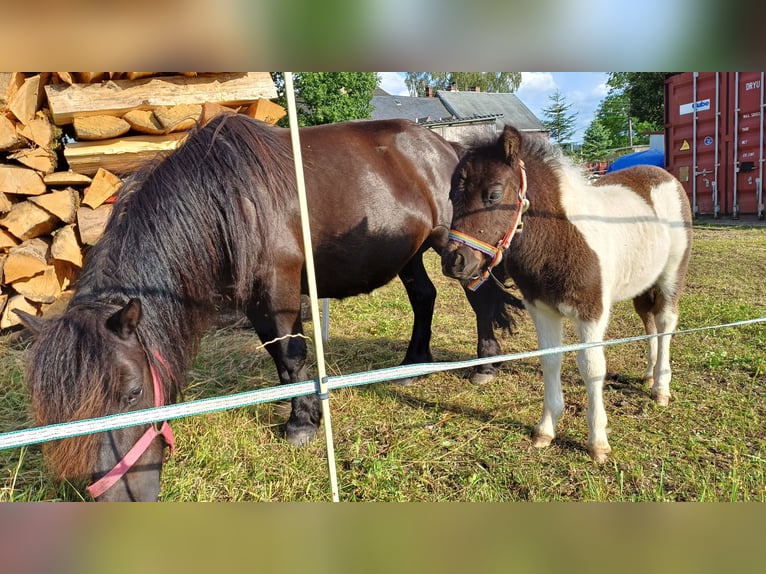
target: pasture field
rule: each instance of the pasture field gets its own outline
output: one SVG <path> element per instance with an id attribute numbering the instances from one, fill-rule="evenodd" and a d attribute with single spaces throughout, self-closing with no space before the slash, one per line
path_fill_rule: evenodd
<path id="1" fill-rule="evenodd" d="M 541 373 L 537 358 L 504 364 L 499 379 L 482 386 L 471 385 L 459 370 L 430 375 L 407 387 L 387 382 L 332 392 L 331 407 L 341 501 L 765 501 L 766 492 L 766 323 L 676 336 L 672 344 L 673 396 L 668 408 L 656 407 L 641 379 L 644 368 L 644 343 L 608 347 L 605 404 L 610 421 L 612 454 L 606 465 L 593 464 L 586 452 L 585 397 L 573 354 L 565 354 L 562 376 L 567 406 L 550 449 L 534 449 L 530 434 L 541 413 L 543 396 Z M 309 447 L 295 449 L 281 438 L 287 411 L 285 404 L 266 404 L 174 421 L 177 451 L 164 468 L 161 497 L 162 501 L 325 501 L 331 498 L 323 431 Z M 766 228 L 697 226 L 686 291 L 681 303 L 680 330 L 766 316 Z M 329 342 L 325 346 L 328 374 L 344 374 L 397 365 L 405 351 L 412 317 L 403 287 L 396 281 L 374 293 L 331 303 Z M 272 362 L 251 331 L 234 326 L 207 333 L 190 374 L 185 400 L 228 394 L 274 385 L 277 376 Z M 439 291 L 433 329 L 433 354 L 437 362 L 475 358 L 475 320 L 458 284 L 441 274 L 437 256 L 429 252 L 425 261 Z M 0 501 L 82 500 L 76 485 L 55 483 L 47 477 L 38 446 L 0 451 Z M 0 339 L 0 433 L 30 426 L 22 380 L 24 346 L 8 335 Z M 641 335 L 641 324 L 629 301 L 615 306 L 607 338 Z M 506 353 L 535 349 L 534 329 L 527 315 L 521 315 L 517 334 L 500 339 Z M 570 329 L 565 341 L 575 342 Z"/>

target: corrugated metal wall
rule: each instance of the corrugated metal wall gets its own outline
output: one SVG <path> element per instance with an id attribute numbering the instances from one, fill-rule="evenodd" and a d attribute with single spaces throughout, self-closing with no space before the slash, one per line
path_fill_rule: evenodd
<path id="1" fill-rule="evenodd" d="M 695 215 L 729 216 L 737 219 L 741 215 L 756 215 L 762 219 L 764 215 L 763 194 L 764 160 L 764 72 L 691 72 L 669 75 L 665 85 L 665 142 L 666 166 L 683 184 L 692 203 Z"/>

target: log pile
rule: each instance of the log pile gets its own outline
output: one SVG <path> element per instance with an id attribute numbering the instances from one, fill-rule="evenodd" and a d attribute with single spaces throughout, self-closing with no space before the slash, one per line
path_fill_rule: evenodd
<path id="1" fill-rule="evenodd" d="M 0 330 L 19 324 L 14 308 L 41 315 L 65 295 L 81 270 L 84 254 L 100 237 L 124 178 L 144 164 L 178 147 L 190 129 L 219 113 L 243 113 L 273 124 L 284 115 L 284 109 L 268 100 L 277 96 L 269 73 L 177 73 L 163 74 L 147 72 L 49 72 L 37 73 L 1 72 L 0 77 Z"/>

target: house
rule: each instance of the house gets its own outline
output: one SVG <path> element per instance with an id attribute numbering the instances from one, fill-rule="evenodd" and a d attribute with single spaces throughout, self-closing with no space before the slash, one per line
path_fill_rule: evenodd
<path id="1" fill-rule="evenodd" d="M 372 99 L 373 110 L 372 119 L 381 119 L 404 118 L 426 126 L 451 141 L 465 142 L 484 136 L 493 136 L 507 124 L 513 125 L 522 131 L 542 132 L 546 131 L 543 125 L 514 93 L 490 93 L 475 91 L 438 90 L 434 93 L 430 91 L 428 97 L 395 96 L 378 89 Z"/>

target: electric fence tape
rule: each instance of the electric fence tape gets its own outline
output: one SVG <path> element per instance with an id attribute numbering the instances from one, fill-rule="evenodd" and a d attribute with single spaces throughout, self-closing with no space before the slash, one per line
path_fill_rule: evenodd
<path id="1" fill-rule="evenodd" d="M 319 392 L 319 385 L 316 379 L 302 382 L 218 397 L 209 398 L 133 412 L 13 431 L 0 435 L 0 450 L 18 447 L 143 424 L 147 424 L 255 405 Z M 591 343 L 580 343 L 545 349 L 460 361 L 405 365 L 352 374 L 326 377 L 326 388 L 330 391 L 342 388 L 426 375 L 451 370 L 465 369 L 485 364 L 534 358 L 549 354 L 571 352 L 592 348 L 639 342 L 667 334 L 659 333 Z M 766 322 L 766 317 L 717 325 L 679 330 L 669 334 L 676 336 L 711 330 L 729 328 Z"/>

